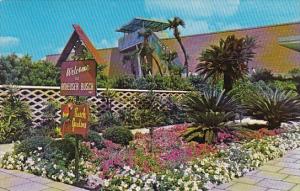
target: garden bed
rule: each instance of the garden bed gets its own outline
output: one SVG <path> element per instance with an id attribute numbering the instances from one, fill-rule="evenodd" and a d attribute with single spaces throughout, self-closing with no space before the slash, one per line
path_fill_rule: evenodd
<path id="1" fill-rule="evenodd" d="M 151 141 L 149 134 L 136 133 L 134 139 L 129 145 L 125 147 L 107 140 L 102 140 L 102 146 L 97 148 L 94 142 L 85 142 L 82 146 L 82 157 L 80 161 L 80 179 L 85 183 L 85 187 L 92 190 L 102 188 L 106 190 L 197 190 L 201 189 L 206 190 L 216 184 L 227 182 L 257 168 L 269 160 L 281 157 L 288 150 L 294 149 L 300 146 L 300 133 L 299 125 L 289 125 L 284 128 L 284 133 L 268 135 L 264 134 L 261 139 L 255 139 L 227 144 L 221 144 L 214 146 L 192 142 L 190 143 L 183 141 L 180 135 L 187 127 L 183 125 L 178 125 L 171 128 L 160 128 L 155 130 L 153 135 L 154 139 Z M 42 176 L 58 181 L 73 184 L 75 180 L 74 169 L 74 161 L 62 156 L 63 152 L 55 149 L 39 139 L 39 143 L 35 143 L 35 147 L 31 147 L 29 152 L 23 152 L 28 149 L 30 144 L 24 150 L 24 147 L 16 147 L 13 153 L 6 154 L 1 163 L 1 168 L 12 169 L 16 169 Z M 55 151 L 55 156 L 49 156 L 50 153 Z"/>

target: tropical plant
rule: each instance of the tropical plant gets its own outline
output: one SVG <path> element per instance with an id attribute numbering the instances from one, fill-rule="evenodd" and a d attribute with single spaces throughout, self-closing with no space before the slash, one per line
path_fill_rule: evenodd
<path id="1" fill-rule="evenodd" d="M 256 47 L 256 41 L 254 38 L 246 36 L 247 37 L 238 38 L 233 35 L 229 35 L 225 40 L 223 39 L 220 40 L 219 45 L 213 45 L 208 49 L 204 50 L 201 54 L 199 58 L 200 63 L 198 65 L 196 69 L 200 74 L 206 75 L 206 78 L 212 78 L 215 83 L 218 80 L 223 77 L 224 81 L 223 87 L 227 92 L 231 90 L 235 81 L 244 77 L 248 72 L 247 63 L 252 60 L 255 54 L 254 50 Z"/>
<path id="2" fill-rule="evenodd" d="M 238 103 L 235 97 L 225 93 L 225 90 L 221 91 L 210 89 L 212 90 L 207 90 L 202 93 L 196 92 L 190 93 L 186 98 L 184 102 L 184 107 L 186 111 L 195 125 L 187 130 L 182 136 L 188 141 L 196 140 L 199 141 L 204 141 L 211 144 L 214 140 L 218 132 L 226 126 L 225 122 L 233 120 L 236 114 L 241 112 L 241 108 Z"/>
<path id="3" fill-rule="evenodd" d="M 183 52 L 185 60 L 184 64 L 186 72 L 186 76 L 188 77 L 189 70 L 188 57 L 186 50 L 184 46 L 180 35 L 179 26 L 184 27 L 185 27 L 185 23 L 182 19 L 178 17 L 174 17 L 172 20 L 168 20 L 169 24 L 169 29 L 173 30 L 173 34 L 176 39 L 178 42 Z"/>
<path id="4" fill-rule="evenodd" d="M 245 106 L 248 112 L 248 114 L 258 119 L 267 120 L 269 129 L 280 128 L 281 123 L 283 122 L 296 121 L 300 121 L 300 97 L 295 95 L 294 95 L 292 91 L 286 91 L 275 89 L 268 88 L 257 92 L 253 92 L 247 101 Z"/>

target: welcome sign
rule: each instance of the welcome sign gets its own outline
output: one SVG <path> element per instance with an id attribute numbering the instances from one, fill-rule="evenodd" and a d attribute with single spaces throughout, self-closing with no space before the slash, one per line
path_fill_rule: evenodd
<path id="1" fill-rule="evenodd" d="M 63 123 L 62 126 L 61 132 L 63 137 L 67 134 L 78 134 L 83 136 L 86 137 L 88 132 L 89 109 L 89 108 L 87 104 L 74 105 L 76 104 L 68 103 L 70 104 L 64 104 L 61 106 L 62 116 L 62 117 L 66 119 Z"/>
<path id="2" fill-rule="evenodd" d="M 96 62 L 93 60 L 84 60 L 82 61 L 66 61 L 62 63 L 61 68 L 61 95 L 66 96 L 96 96 Z"/>

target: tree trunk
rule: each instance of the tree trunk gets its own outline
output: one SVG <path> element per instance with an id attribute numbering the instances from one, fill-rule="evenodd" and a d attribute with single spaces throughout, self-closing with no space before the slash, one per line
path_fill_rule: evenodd
<path id="1" fill-rule="evenodd" d="M 231 78 L 230 74 L 226 73 L 224 73 L 224 82 L 223 87 L 225 90 L 225 92 L 230 92 L 228 91 L 232 90 L 233 86 L 233 82 Z"/>
<path id="2" fill-rule="evenodd" d="M 143 76 L 141 65 L 140 50 L 137 54 L 138 69 L 138 78 L 142 78 Z M 136 47 L 138 51 L 138 46 L 136 46 Z"/>
<path id="3" fill-rule="evenodd" d="M 184 65 L 186 69 L 186 77 L 188 77 L 189 73 L 188 58 L 187 54 L 182 42 L 180 37 L 178 35 L 176 38 L 183 52 L 185 59 Z"/>
<path id="4" fill-rule="evenodd" d="M 163 76 L 163 74 L 161 68 L 157 59 L 152 55 L 151 56 L 152 58 L 155 62 L 158 68 L 160 75 Z"/>

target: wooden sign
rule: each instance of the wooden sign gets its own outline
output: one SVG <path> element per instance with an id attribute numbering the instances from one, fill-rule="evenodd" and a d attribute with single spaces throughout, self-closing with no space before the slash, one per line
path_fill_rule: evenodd
<path id="1" fill-rule="evenodd" d="M 77 134 L 86 137 L 88 132 L 89 109 L 89 108 L 87 104 L 74 105 L 76 104 L 68 103 L 70 104 L 62 104 L 61 109 L 62 117 L 64 120 L 62 124 L 62 128 L 61 130 L 63 138 L 65 134 Z"/>
<path id="2" fill-rule="evenodd" d="M 66 96 L 96 96 L 96 62 L 93 60 L 84 60 L 82 61 L 66 61 L 62 63 L 61 68 L 61 95 Z"/>

